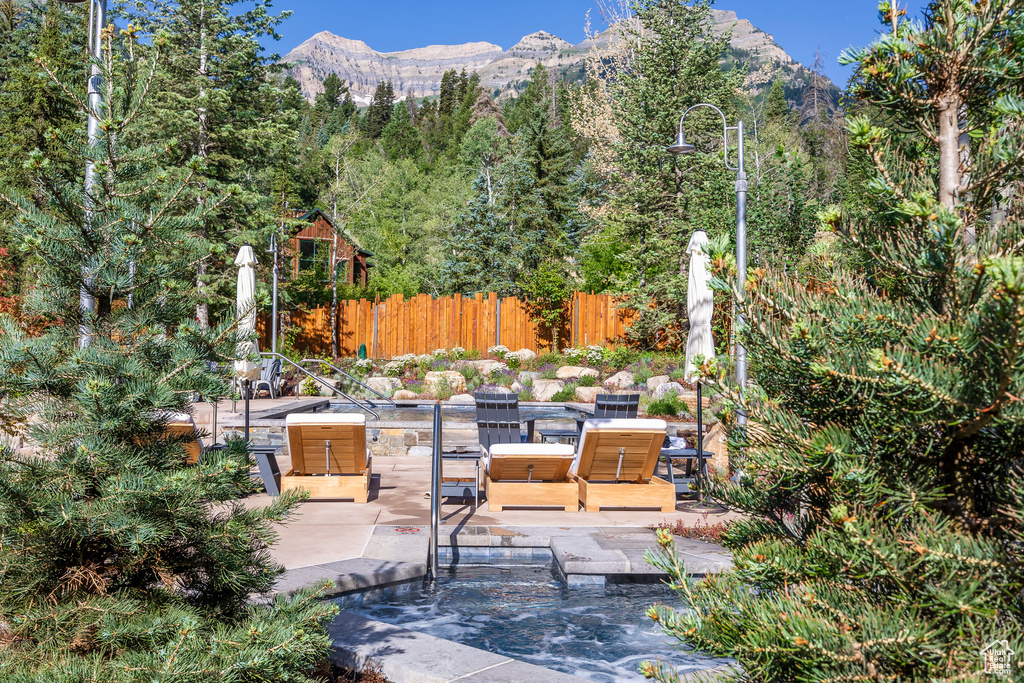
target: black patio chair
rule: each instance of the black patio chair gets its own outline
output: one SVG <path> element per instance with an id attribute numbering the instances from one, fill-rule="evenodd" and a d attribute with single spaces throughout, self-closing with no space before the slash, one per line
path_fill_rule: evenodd
<path id="1" fill-rule="evenodd" d="M 595 398 L 594 419 L 628 419 L 637 418 L 640 394 L 600 394 Z"/>
<path id="2" fill-rule="evenodd" d="M 485 393 L 481 392 L 474 394 L 476 405 L 476 419 L 480 444 L 483 449 L 488 452 L 492 444 L 521 443 L 525 441 L 525 436 L 521 431 L 518 401 L 518 396 L 513 394 Z"/>

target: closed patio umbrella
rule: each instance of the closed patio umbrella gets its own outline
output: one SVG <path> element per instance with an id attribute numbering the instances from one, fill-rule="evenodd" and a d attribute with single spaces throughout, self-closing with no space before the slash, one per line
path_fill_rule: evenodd
<path id="1" fill-rule="evenodd" d="M 704 231 L 698 230 L 692 235 L 686 251 L 690 255 L 687 297 L 687 307 L 690 327 L 686 345 L 685 378 L 691 382 L 698 375 L 694 361 L 695 356 L 703 356 L 706 360 L 715 356 L 711 325 L 713 310 L 713 294 L 709 286 L 708 264 L 709 258 L 705 251 L 708 244 L 708 238 Z"/>
<path id="2" fill-rule="evenodd" d="M 694 359 L 699 355 L 706 360 L 714 357 L 715 353 L 711 325 L 713 310 L 713 294 L 709 286 L 708 264 L 709 260 L 706 250 L 709 240 L 703 230 L 693 232 L 686 251 L 690 255 L 687 297 L 687 306 L 690 327 L 686 345 L 685 378 L 689 381 L 696 380 L 697 392 L 697 439 L 698 477 L 706 477 L 706 465 L 704 460 L 701 387 L 699 376 Z M 703 491 L 699 488 L 698 501 L 703 501 Z"/>
<path id="3" fill-rule="evenodd" d="M 255 268 L 257 262 L 253 249 L 248 244 L 240 249 L 234 263 L 238 268 L 236 299 L 236 306 L 238 318 L 238 334 L 241 339 L 236 348 L 236 360 L 234 364 L 234 373 L 239 382 L 244 384 L 245 414 L 245 439 L 249 440 L 249 386 L 251 382 L 259 379 L 261 368 L 260 364 L 252 361 L 252 357 L 258 353 L 258 346 L 250 339 L 255 335 L 256 327 L 255 282 Z"/>

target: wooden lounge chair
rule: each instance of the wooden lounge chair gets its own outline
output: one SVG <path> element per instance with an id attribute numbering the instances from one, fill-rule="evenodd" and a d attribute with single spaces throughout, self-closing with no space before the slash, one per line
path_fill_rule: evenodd
<path id="1" fill-rule="evenodd" d="M 581 434 L 577 452 L 570 471 L 579 484 L 579 495 L 586 511 L 598 511 L 603 507 L 655 507 L 664 512 L 675 511 L 675 486 L 653 475 L 668 425 L 662 420 L 650 419 L 597 419 L 586 421 Z"/>
<path id="2" fill-rule="evenodd" d="M 291 458 L 291 468 L 281 479 L 281 490 L 306 489 L 312 498 L 351 499 L 358 503 L 367 503 L 371 473 L 371 459 L 366 444 L 365 416 L 361 414 L 343 413 L 299 413 L 286 416 L 286 440 Z"/>
<path id="3" fill-rule="evenodd" d="M 574 457 L 574 449 L 571 445 L 537 443 L 495 444 L 491 446 L 485 483 L 489 511 L 501 512 L 505 506 L 559 506 L 572 513 L 579 510 L 579 497 L 578 484 L 567 476 Z"/>
<path id="4" fill-rule="evenodd" d="M 182 446 L 187 452 L 187 463 L 196 464 L 205 449 L 199 435 L 199 430 L 192 416 L 187 413 L 167 413 L 167 434 L 177 439 L 181 439 Z"/>

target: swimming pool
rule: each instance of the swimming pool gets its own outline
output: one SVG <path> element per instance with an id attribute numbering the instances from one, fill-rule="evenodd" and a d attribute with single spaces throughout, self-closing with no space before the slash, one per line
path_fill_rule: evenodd
<path id="1" fill-rule="evenodd" d="M 646 607 L 657 602 L 676 603 L 676 597 L 664 584 L 611 584 L 595 590 L 568 589 L 551 567 L 528 567 L 457 567 L 426 586 L 418 583 L 372 590 L 335 599 L 339 606 L 357 614 L 602 683 L 645 680 L 638 670 L 641 661 L 662 659 L 671 662 L 681 673 L 720 666 L 730 661 L 682 649 L 645 616 Z"/>
<path id="2" fill-rule="evenodd" d="M 380 422 L 429 422 L 433 420 L 434 404 L 422 405 L 401 405 L 395 407 L 378 404 L 373 410 L 378 413 Z M 521 421 L 525 422 L 532 419 L 559 420 L 572 423 L 581 412 L 557 404 L 549 405 L 520 405 L 519 409 Z M 442 421 L 456 423 L 475 423 L 476 410 L 474 405 L 462 405 L 442 404 Z M 345 402 L 333 402 L 322 412 L 363 413 L 356 405 Z M 375 419 L 370 414 L 369 419 Z"/>

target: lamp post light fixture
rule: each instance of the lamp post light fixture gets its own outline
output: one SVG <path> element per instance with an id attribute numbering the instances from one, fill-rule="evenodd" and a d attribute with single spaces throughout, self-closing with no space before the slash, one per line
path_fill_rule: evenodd
<path id="1" fill-rule="evenodd" d="M 726 168 L 737 172 L 735 187 L 736 197 L 736 254 L 738 286 L 741 293 L 746 278 L 746 204 L 748 187 L 744 163 L 744 127 L 741 119 L 735 127 L 729 127 L 724 113 L 716 106 L 705 103 L 699 103 L 686 110 L 681 116 L 675 141 L 668 147 L 668 151 L 676 156 L 696 152 L 695 146 L 686 142 L 683 130 L 683 123 L 688 113 L 698 108 L 710 108 L 719 114 L 723 123 L 723 161 Z M 746 389 L 747 371 L 746 350 L 737 338 L 736 349 L 736 370 L 737 382 L 742 393 Z M 736 131 L 738 142 L 738 167 L 731 166 L 728 161 L 728 131 Z M 739 411 L 738 420 L 741 425 L 746 424 L 746 411 Z M 737 330 L 743 322 L 743 314 L 738 314 L 736 325 Z"/>
<path id="2" fill-rule="evenodd" d="M 88 50 L 93 62 L 91 66 L 88 84 L 88 119 L 87 130 L 89 147 L 94 147 L 99 139 L 99 113 L 104 104 L 101 92 L 102 78 L 99 62 L 102 56 L 102 46 L 101 33 L 107 22 L 107 0 L 57 0 L 69 4 L 82 4 L 88 1 L 90 6 L 88 36 Z M 86 161 L 84 188 L 85 198 L 84 232 L 89 233 L 91 229 L 93 211 L 91 207 L 95 180 L 95 165 L 91 158 Z M 89 292 L 93 276 L 83 267 L 83 283 L 80 289 L 80 310 L 83 317 L 95 313 L 97 307 L 95 297 Z M 83 319 L 79 331 L 79 348 L 87 348 L 91 343 L 92 337 Z"/>

